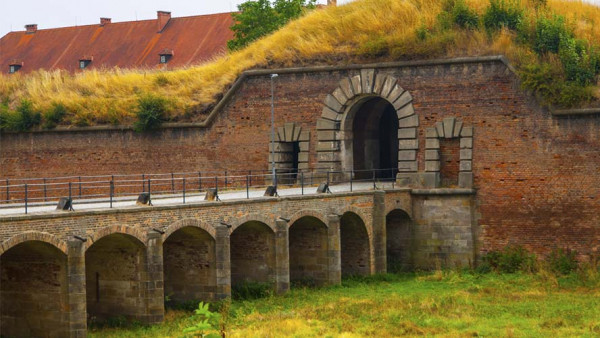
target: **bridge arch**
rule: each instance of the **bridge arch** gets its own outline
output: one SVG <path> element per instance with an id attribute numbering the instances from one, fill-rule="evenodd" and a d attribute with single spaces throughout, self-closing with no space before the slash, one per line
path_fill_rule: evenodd
<path id="1" fill-rule="evenodd" d="M 288 227 L 290 227 L 297 221 L 302 218 L 307 217 L 313 217 L 320 221 L 321 222 L 327 227 L 328 227 L 328 222 L 326 217 L 322 214 L 313 210 L 305 209 L 306 210 L 301 210 L 293 214 L 288 223 Z"/>
<path id="2" fill-rule="evenodd" d="M 402 209 L 395 209 L 386 214 L 386 245 L 387 267 L 387 272 L 396 272 L 412 270 L 414 263 L 413 261 L 414 257 L 414 223 L 409 213 Z"/>
<path id="3" fill-rule="evenodd" d="M 134 227 L 123 225 L 114 225 L 112 226 L 108 226 L 100 229 L 90 236 L 91 241 L 86 242 L 86 251 L 95 243 L 105 237 L 115 234 L 122 234 L 130 236 L 136 239 L 145 246 L 147 242 L 147 235 L 146 230 Z"/>
<path id="4" fill-rule="evenodd" d="M 165 303 L 168 306 L 193 301 L 211 301 L 215 299 L 217 278 L 216 271 L 216 232 L 214 227 L 195 219 L 184 219 L 177 222 L 168 227 L 163 237 L 163 268 Z"/>
<path id="5" fill-rule="evenodd" d="M 290 281 L 292 285 L 309 286 L 325 285 L 328 281 L 330 264 L 329 255 L 329 243 L 327 222 L 306 212 L 304 215 L 297 218 L 290 222 L 288 242 L 289 248 L 289 259 Z"/>
<path id="6" fill-rule="evenodd" d="M 229 229 L 230 235 L 239 227 L 249 222 L 259 222 L 265 225 L 270 228 L 270 230 L 274 233 L 276 230 L 274 223 L 274 219 L 266 217 L 260 214 L 250 214 L 252 215 L 247 215 L 239 218 L 235 218 L 231 224 L 231 228 Z"/>
<path id="7" fill-rule="evenodd" d="M 186 219 L 180 220 L 168 226 L 163 235 L 163 240 L 167 240 L 173 233 L 183 228 L 188 227 L 194 227 L 203 230 L 208 234 L 214 239 L 216 239 L 216 229 L 212 226 L 200 220 L 188 218 L 190 219 Z"/>
<path id="8" fill-rule="evenodd" d="M 230 244 L 231 281 L 233 289 L 248 282 L 264 283 L 273 284 L 276 279 L 276 251 L 275 232 L 273 228 L 266 223 L 261 221 L 257 221 L 255 217 L 236 225 L 231 229 Z"/>
<path id="9" fill-rule="evenodd" d="M 2 252 L 0 256 L 0 318 L 2 334 L 8 336 L 22 337 L 29 336 L 68 336 L 69 328 L 69 319 L 68 271 L 66 250 L 62 241 L 49 234 L 29 232 L 14 237 L 2 244 Z"/>
<path id="10" fill-rule="evenodd" d="M 396 77 L 373 69 L 362 69 L 359 74 L 342 79 L 335 90 L 325 98 L 323 112 L 317 124 L 319 146 L 318 155 L 319 168 L 334 170 L 357 171 L 355 175 L 360 178 L 360 170 L 389 169 L 376 171 L 379 178 L 395 178 L 397 173 L 413 173 L 417 171 L 417 158 L 418 142 L 416 129 L 420 122 L 414 110 L 411 94 L 400 86 Z"/>
<path id="11" fill-rule="evenodd" d="M 370 275 L 372 268 L 372 241 L 366 224 L 363 218 L 358 214 L 352 211 L 348 211 L 343 213 L 340 219 L 340 238 L 341 260 L 341 268 L 343 276 L 358 275 Z"/>
<path id="12" fill-rule="evenodd" d="M 16 235 L 3 242 L 0 246 L 0 255 L 12 248 L 22 243 L 30 241 L 38 241 L 50 244 L 62 252 L 62 253 L 67 254 L 67 245 L 66 241 L 62 240 L 56 236 L 45 232 L 28 231 Z"/>

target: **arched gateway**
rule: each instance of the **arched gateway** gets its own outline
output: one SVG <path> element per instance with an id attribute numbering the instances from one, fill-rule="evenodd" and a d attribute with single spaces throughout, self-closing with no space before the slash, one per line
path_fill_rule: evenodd
<path id="1" fill-rule="evenodd" d="M 370 178 L 374 174 L 379 178 L 395 178 L 399 172 L 401 177 L 406 173 L 416 173 L 417 169 L 416 153 L 418 148 L 417 131 L 419 121 L 412 105 L 412 96 L 399 85 L 396 77 L 377 72 L 373 69 L 362 69 L 358 75 L 342 79 L 336 89 L 326 97 L 321 118 L 317 121 L 318 141 L 318 169 L 341 170 L 346 171 L 345 176 L 350 176 L 349 171 L 354 171 L 355 178 Z"/>

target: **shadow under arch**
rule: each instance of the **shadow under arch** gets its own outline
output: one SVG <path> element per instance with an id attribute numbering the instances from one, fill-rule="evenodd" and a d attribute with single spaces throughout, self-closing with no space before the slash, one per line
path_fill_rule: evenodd
<path id="1" fill-rule="evenodd" d="M 264 283 L 274 283 L 276 276 L 276 264 L 275 231 L 267 224 L 263 222 L 255 220 L 249 220 L 232 227 L 230 238 L 231 280 L 232 288 L 249 282 Z"/>
<path id="2" fill-rule="evenodd" d="M 146 313 L 146 290 L 145 283 L 148 279 L 146 245 L 130 228 L 127 234 L 123 231 L 107 232 L 114 229 L 106 229 L 101 232 L 102 236 L 96 239 L 87 249 L 85 253 L 87 306 L 88 324 L 105 321 L 115 317 L 124 317 L 128 319 L 143 320 Z"/>
<path id="3" fill-rule="evenodd" d="M 289 232 L 289 259 L 290 281 L 292 285 L 311 286 L 318 286 L 326 284 L 328 281 L 329 268 L 328 245 L 328 227 L 322 220 L 314 216 L 307 215 L 297 219 L 290 225 Z"/>
<path id="4" fill-rule="evenodd" d="M 165 239 L 163 243 L 163 268 L 165 304 L 170 306 L 192 301 L 211 301 L 216 299 L 217 286 L 216 259 L 216 243 L 214 235 L 210 234 L 203 226 L 199 226 L 200 222 L 180 222 L 174 227 L 168 227 L 171 231 L 165 233 Z"/>
<path id="5" fill-rule="evenodd" d="M 340 223 L 341 264 L 342 276 L 361 275 L 370 275 L 371 271 L 371 243 L 365 222 L 359 215 L 351 211 L 347 211 L 341 216 Z"/>
<path id="6" fill-rule="evenodd" d="M 69 306 L 67 254 L 56 245 L 57 241 L 49 241 L 51 237 L 43 236 L 38 236 L 41 240 L 26 240 L 26 236 L 16 236 L 4 243 L 2 254 L 0 254 L 0 319 L 2 336 L 11 337 L 49 336 L 60 337 L 69 335 Z"/>
<path id="7" fill-rule="evenodd" d="M 408 213 L 401 209 L 395 209 L 386 214 L 386 245 L 387 267 L 387 272 L 394 272 L 411 271 L 414 267 L 414 225 L 413 221 Z"/>

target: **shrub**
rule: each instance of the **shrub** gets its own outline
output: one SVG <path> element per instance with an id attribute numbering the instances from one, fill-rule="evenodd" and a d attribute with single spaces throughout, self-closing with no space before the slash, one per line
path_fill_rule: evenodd
<path id="1" fill-rule="evenodd" d="M 547 258 L 547 262 L 550 268 L 553 272 L 557 274 L 566 275 L 574 271 L 578 268 L 578 263 L 576 259 L 576 252 L 572 250 L 563 248 L 553 250 Z"/>
<path id="2" fill-rule="evenodd" d="M 379 36 L 368 40 L 359 47 L 358 54 L 370 57 L 377 57 L 382 56 L 388 53 L 389 49 L 389 45 L 387 41 L 384 36 Z"/>
<path id="3" fill-rule="evenodd" d="M 462 28 L 467 29 L 474 29 L 478 27 L 479 23 L 479 17 L 477 13 L 469 7 L 464 0 L 456 0 L 452 9 L 451 14 L 452 20 L 454 24 Z"/>
<path id="4" fill-rule="evenodd" d="M 247 281 L 237 285 L 232 286 L 232 298 L 236 300 L 246 300 L 263 298 L 272 295 L 273 291 L 273 286 L 269 283 L 253 282 Z"/>
<path id="5" fill-rule="evenodd" d="M 160 127 L 162 123 L 167 120 L 166 116 L 168 103 L 167 100 L 159 96 L 152 94 L 147 94 L 142 96 L 138 100 L 138 106 L 136 112 L 137 120 L 134 125 L 134 129 L 139 132 L 154 130 Z"/>
<path id="6" fill-rule="evenodd" d="M 184 333 L 193 334 L 200 337 L 213 337 L 218 338 L 224 336 L 224 332 L 220 331 L 221 314 L 213 312 L 209 310 L 209 305 L 202 302 L 200 302 L 195 310 L 192 318 L 196 321 L 194 325 L 183 330 Z"/>
<path id="7" fill-rule="evenodd" d="M 559 56 L 564 68 L 567 80 L 575 82 L 583 86 L 593 83 L 599 70 L 600 62 L 598 54 L 594 51 L 589 51 L 588 48 L 583 41 L 570 37 L 563 36 L 560 41 L 559 48 Z"/>
<path id="8" fill-rule="evenodd" d="M 516 30 L 523 18 L 524 14 L 523 10 L 517 2 L 501 0 L 490 0 L 490 5 L 484 13 L 482 19 L 485 29 L 489 32 L 495 31 L 505 27 L 512 30 Z"/>
<path id="9" fill-rule="evenodd" d="M 540 55 L 549 52 L 558 53 L 560 45 L 561 39 L 573 37 L 573 32 L 567 28 L 564 16 L 555 15 L 549 18 L 542 16 L 538 17 L 535 24 L 535 38 L 533 46 L 534 51 Z"/>
<path id="10" fill-rule="evenodd" d="M 500 251 L 493 251 L 488 253 L 482 257 L 483 263 L 489 265 L 494 271 L 505 273 L 514 273 L 520 271 L 529 272 L 533 271 L 536 259 L 534 254 L 530 254 L 522 246 L 508 246 Z"/>
<path id="11" fill-rule="evenodd" d="M 60 123 L 66 114 L 66 107 L 61 103 L 53 103 L 50 109 L 43 113 L 43 121 L 42 127 L 45 129 L 50 129 L 55 128 L 58 123 Z"/>
<path id="12" fill-rule="evenodd" d="M 25 131 L 29 130 L 40 123 L 41 119 L 41 114 L 33 109 L 33 105 L 31 101 L 27 100 L 22 100 L 15 110 L 11 110 L 7 107 L 0 109 L 0 126 L 2 129 L 19 132 Z"/>

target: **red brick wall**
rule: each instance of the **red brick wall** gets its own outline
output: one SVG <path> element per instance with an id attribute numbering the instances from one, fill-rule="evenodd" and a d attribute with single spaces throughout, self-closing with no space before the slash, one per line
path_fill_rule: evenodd
<path id="1" fill-rule="evenodd" d="M 440 169 L 441 183 L 442 187 L 454 187 L 458 186 L 459 165 L 460 165 L 459 153 L 460 147 L 459 143 L 460 139 L 458 138 L 451 139 L 440 139 Z"/>
<path id="2" fill-rule="evenodd" d="M 541 254 L 547 253 L 554 247 L 568 247 L 585 254 L 600 252 L 600 218 L 599 213 L 600 181 L 600 119 L 596 116 L 559 119 L 540 107 L 520 88 L 515 76 L 500 61 L 491 62 L 386 68 L 379 71 L 401 79 L 400 85 L 412 94 L 415 110 L 420 118 L 419 170 L 424 170 L 424 130 L 447 117 L 455 116 L 475 129 L 473 152 L 473 170 L 477 195 L 479 251 L 498 249 L 508 244 L 520 244 Z M 270 102 L 270 81 L 268 75 L 248 78 L 208 129 L 170 129 L 151 134 L 115 131 L 29 134 L 3 134 L 0 167 L 3 176 L 18 177 L 84 174 L 129 173 L 219 169 L 267 169 Z M 320 117 L 325 96 L 333 91 L 342 77 L 357 74 L 356 69 L 289 74 L 281 73 L 275 81 L 275 107 L 277 128 L 288 121 L 311 130 L 310 165 L 316 167 L 316 120 Z"/>

